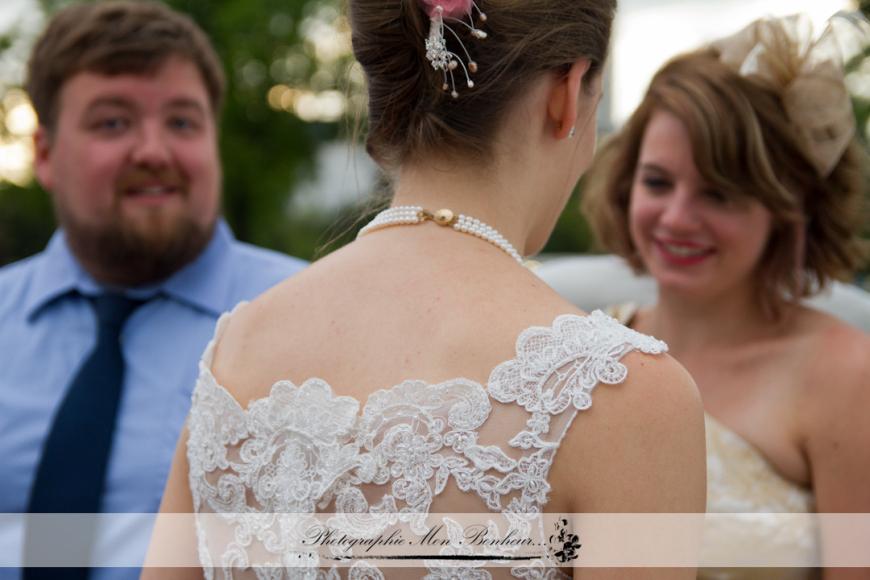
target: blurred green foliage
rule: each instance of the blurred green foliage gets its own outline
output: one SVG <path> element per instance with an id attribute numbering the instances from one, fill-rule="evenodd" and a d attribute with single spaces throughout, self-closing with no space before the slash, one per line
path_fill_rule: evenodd
<path id="1" fill-rule="evenodd" d="M 51 203 L 49 198 L 35 183 L 23 187 L 0 181 L 0 265 L 14 261 L 42 250 L 54 229 L 54 223 Z"/>
<path id="2" fill-rule="evenodd" d="M 870 119 L 870 99 L 853 95 L 853 105 L 856 117 L 859 136 L 865 145 L 870 151 L 870 130 L 868 130 Z M 855 71 L 866 65 L 867 59 L 870 59 L 870 45 L 864 49 L 863 53 L 852 58 L 846 65 L 846 72 Z M 861 0 L 860 5 L 860 11 L 870 20 L 870 0 Z"/>
<path id="3" fill-rule="evenodd" d="M 339 124 L 305 123 L 287 112 L 274 110 L 267 105 L 266 94 L 271 85 L 278 81 L 303 82 L 315 72 L 313 64 L 301 72 L 302 78 L 276 79 L 270 71 L 274 62 L 302 46 L 299 23 L 320 3 L 288 0 L 223 0 L 218 7 L 211 0 L 176 0 L 168 2 L 174 7 L 191 15 L 211 37 L 227 71 L 229 90 L 221 124 L 221 150 L 225 174 L 224 203 L 225 213 L 238 238 L 310 259 L 317 242 L 307 227 L 301 227 L 286 210 L 293 184 L 311 176 L 313 159 L 319 144 L 337 136 Z"/>

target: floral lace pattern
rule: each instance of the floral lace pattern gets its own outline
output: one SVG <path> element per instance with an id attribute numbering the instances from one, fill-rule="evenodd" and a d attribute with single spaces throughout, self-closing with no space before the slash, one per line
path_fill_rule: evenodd
<path id="1" fill-rule="evenodd" d="M 511 529 L 530 532 L 521 515 L 540 512 L 549 499 L 548 474 L 561 440 L 577 413 L 590 407 L 595 386 L 623 382 L 628 372 L 619 359 L 634 350 L 655 354 L 667 351 L 665 343 L 626 328 L 598 310 L 588 316 L 562 315 L 549 327 L 531 327 L 516 340 L 516 357 L 495 367 L 486 385 L 463 378 L 432 384 L 413 379 L 374 393 L 363 404 L 351 397 L 336 396 L 326 382 L 313 378 L 298 386 L 286 380 L 274 384 L 269 395 L 244 408 L 215 379 L 210 370 L 214 347 L 229 319 L 224 314 L 203 357 L 188 424 L 189 482 L 197 514 L 220 514 L 227 528 L 219 534 L 198 525 L 200 559 L 208 579 L 219 569 L 226 578 L 252 574 L 259 578 L 339 578 L 338 568 L 316 568 L 318 561 L 305 562 L 312 568 L 298 568 L 300 555 L 292 551 L 300 539 L 282 516 L 330 512 L 330 523 L 358 537 L 373 537 L 400 519 L 414 534 L 426 534 L 428 513 L 451 480 L 460 491 L 476 495 L 490 511 L 510 515 Z M 428 577 L 490 578 L 489 571 L 474 565 L 461 569 L 431 560 Z M 545 578 L 559 571 L 535 562 L 512 569 L 515 577 Z M 346 571 L 350 579 L 384 577 L 371 563 L 358 562 Z M 519 406 L 528 414 L 525 423 L 506 419 L 506 411 Z M 453 543 L 442 550 L 442 555 L 456 549 Z M 453 525 L 444 518 L 449 536 Z"/>

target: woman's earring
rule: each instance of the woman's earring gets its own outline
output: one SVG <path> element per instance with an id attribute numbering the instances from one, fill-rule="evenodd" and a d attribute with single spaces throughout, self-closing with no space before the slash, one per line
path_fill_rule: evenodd
<path id="1" fill-rule="evenodd" d="M 568 137 L 569 139 L 573 139 L 576 135 L 576 127 L 574 126 L 572 126 L 569 132 Z"/>

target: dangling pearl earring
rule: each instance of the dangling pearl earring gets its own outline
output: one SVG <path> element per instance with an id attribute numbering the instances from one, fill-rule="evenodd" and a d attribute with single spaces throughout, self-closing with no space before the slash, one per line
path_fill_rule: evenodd
<path id="1" fill-rule="evenodd" d="M 576 135 L 576 127 L 574 126 L 572 126 L 569 132 L 568 137 L 569 139 L 573 139 Z"/>

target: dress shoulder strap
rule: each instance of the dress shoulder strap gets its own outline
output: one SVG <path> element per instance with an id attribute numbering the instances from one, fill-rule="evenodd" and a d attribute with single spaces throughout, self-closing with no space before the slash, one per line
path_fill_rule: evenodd
<path id="1" fill-rule="evenodd" d="M 558 317 L 551 327 L 533 327 L 523 332 L 517 340 L 516 357 L 493 369 L 487 385 L 490 396 L 498 402 L 518 404 L 529 413 L 527 421 L 508 442 L 510 447 L 523 450 L 523 457 L 502 481 L 493 481 L 493 489 L 502 492 L 519 489 L 521 493 L 512 497 L 513 511 L 535 511 L 546 502 L 548 488 L 547 474 L 560 444 L 578 412 L 591 408 L 593 390 L 600 384 L 619 384 L 627 378 L 628 369 L 620 360 L 634 350 L 650 354 L 666 353 L 667 346 L 664 342 L 625 327 L 616 320 L 600 311 L 596 311 L 587 316 L 565 315 Z"/>

